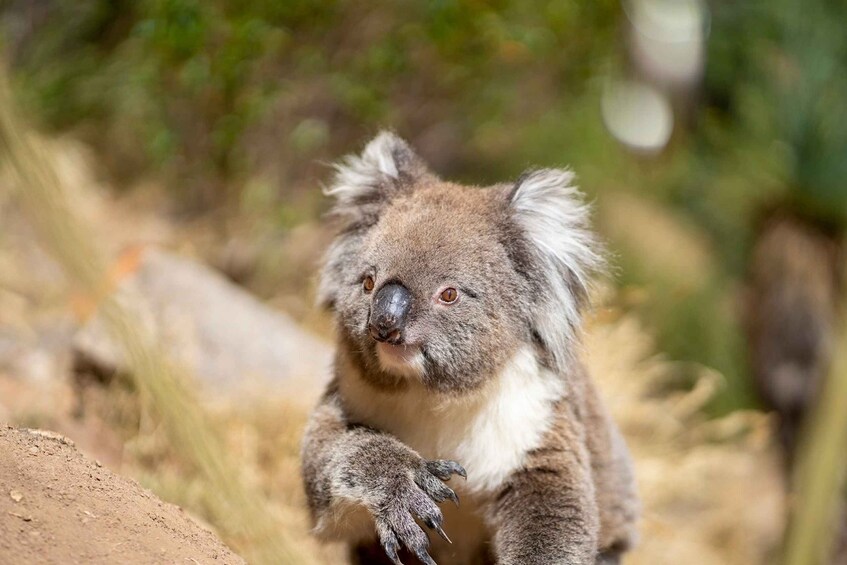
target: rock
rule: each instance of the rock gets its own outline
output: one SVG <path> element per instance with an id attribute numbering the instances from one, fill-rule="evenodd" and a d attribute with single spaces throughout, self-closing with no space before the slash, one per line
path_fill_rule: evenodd
<path id="1" fill-rule="evenodd" d="M 303 391 L 305 399 L 310 403 L 328 377 L 331 360 L 331 348 L 323 341 L 305 332 L 287 315 L 273 310 L 208 267 L 160 250 L 144 249 L 133 272 L 125 276 L 117 291 L 132 297 L 145 329 L 151 331 L 173 360 L 193 374 L 206 392 L 225 394 L 258 387 Z M 109 335 L 101 317 L 95 314 L 74 338 L 76 365 L 95 365 L 107 371 L 126 371 L 127 364 L 123 354 Z"/>

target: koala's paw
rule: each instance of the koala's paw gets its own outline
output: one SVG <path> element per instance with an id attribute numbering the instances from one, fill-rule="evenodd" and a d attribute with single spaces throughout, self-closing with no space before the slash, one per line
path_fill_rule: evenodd
<path id="1" fill-rule="evenodd" d="M 450 543 L 450 540 L 442 528 L 443 514 L 436 504 L 449 499 L 458 505 L 459 499 L 455 492 L 443 483 L 455 474 L 466 478 L 465 470 L 457 462 L 444 460 L 428 461 L 419 458 L 406 472 L 397 474 L 386 481 L 380 503 L 371 507 L 380 541 L 388 557 L 397 565 L 402 565 L 397 552 L 403 545 L 425 565 L 435 565 L 434 561 L 428 553 L 429 540 L 426 534 L 416 522 L 415 517 Z"/>

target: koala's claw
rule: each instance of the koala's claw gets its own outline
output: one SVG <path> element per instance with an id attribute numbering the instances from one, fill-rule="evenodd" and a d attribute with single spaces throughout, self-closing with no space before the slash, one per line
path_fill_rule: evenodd
<path id="1" fill-rule="evenodd" d="M 386 554 L 394 565 L 403 565 L 399 558 L 398 552 L 399 548 L 399 542 L 395 534 L 387 527 L 379 527 L 378 523 L 378 534 L 382 543 L 383 548 Z"/>
<path id="2" fill-rule="evenodd" d="M 414 552 L 417 558 L 425 565 L 437 565 L 430 555 L 429 555 L 425 549 L 419 549 Z"/>
<path id="3" fill-rule="evenodd" d="M 452 501 L 456 507 L 459 507 L 460 503 L 459 497 L 453 490 L 448 487 L 444 486 L 443 491 L 438 494 L 437 501 L 442 502 L 448 499 Z"/>
<path id="4" fill-rule="evenodd" d="M 433 461 L 428 461 L 426 464 L 428 471 L 443 481 L 449 480 L 454 473 L 461 476 L 465 479 L 467 479 L 467 474 L 464 468 L 457 462 L 450 460 L 435 460 Z"/>
<path id="5" fill-rule="evenodd" d="M 426 472 L 420 473 L 416 479 L 417 485 L 434 500 L 439 503 L 450 499 L 458 508 L 459 504 L 459 497 L 453 490 L 445 485 L 442 481 L 447 481 L 455 474 L 467 478 L 466 472 L 462 466 L 455 461 L 443 460 L 436 460 L 425 462 Z"/>
<path id="6" fill-rule="evenodd" d="M 449 538 L 440 525 L 433 522 L 429 522 L 431 523 L 427 523 L 428 527 L 429 527 L 438 533 L 440 537 L 452 545 L 452 540 Z"/>

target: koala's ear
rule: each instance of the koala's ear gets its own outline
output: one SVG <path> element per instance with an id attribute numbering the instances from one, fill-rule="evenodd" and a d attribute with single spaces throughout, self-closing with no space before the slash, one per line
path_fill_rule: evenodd
<path id="1" fill-rule="evenodd" d="M 572 353 L 574 342 L 581 323 L 581 308 L 587 302 L 592 276 L 605 267 L 603 247 L 590 228 L 590 209 L 575 186 L 573 173 L 567 170 L 555 169 L 543 169 L 523 173 L 508 193 L 511 216 L 523 232 L 536 258 L 537 272 L 532 275 L 536 297 L 532 315 L 533 330 L 558 363 L 566 364 Z"/>
<path id="2" fill-rule="evenodd" d="M 422 161 L 403 139 L 390 132 L 383 131 L 370 141 L 361 154 L 348 156 L 335 166 L 336 174 L 332 183 L 325 192 L 337 200 L 333 212 L 353 223 L 374 213 L 382 205 L 401 192 L 411 190 L 416 183 L 427 178 L 435 178 Z"/>
<path id="3" fill-rule="evenodd" d="M 332 214 L 341 220 L 340 233 L 326 253 L 318 290 L 318 303 L 332 310 L 344 289 L 349 287 L 359 268 L 364 238 L 367 229 L 377 221 L 381 208 L 398 194 L 411 191 L 419 181 L 436 178 L 407 143 L 391 132 L 382 132 L 367 144 L 361 155 L 350 155 L 335 166 L 336 174 L 326 193 L 336 199 Z"/>

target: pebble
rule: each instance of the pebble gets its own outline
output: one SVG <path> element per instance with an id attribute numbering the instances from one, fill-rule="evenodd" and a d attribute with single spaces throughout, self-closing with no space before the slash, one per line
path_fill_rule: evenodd
<path id="1" fill-rule="evenodd" d="M 21 501 L 23 499 L 23 495 L 19 491 L 13 490 L 9 492 L 9 494 L 12 500 L 17 503 Z"/>

